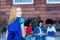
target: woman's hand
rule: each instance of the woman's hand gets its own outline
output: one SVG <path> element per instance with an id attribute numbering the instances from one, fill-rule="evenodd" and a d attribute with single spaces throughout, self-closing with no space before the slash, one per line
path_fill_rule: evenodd
<path id="1" fill-rule="evenodd" d="M 45 33 L 41 33 L 40 36 L 45 36 L 47 34 Z"/>

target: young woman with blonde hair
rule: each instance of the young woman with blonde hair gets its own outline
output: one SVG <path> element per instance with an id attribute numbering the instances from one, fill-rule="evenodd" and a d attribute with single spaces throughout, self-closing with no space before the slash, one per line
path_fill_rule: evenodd
<path id="1" fill-rule="evenodd" d="M 19 7 L 13 6 L 11 9 L 9 20 L 8 25 L 12 23 L 18 18 L 21 18 L 19 20 L 21 29 L 22 31 L 22 35 L 23 39 L 25 36 L 25 32 L 24 23 L 24 19 L 22 17 L 22 9 Z M 7 30 L 6 34 L 6 38 L 8 38 L 9 33 L 8 32 L 10 31 Z M 20 36 L 20 35 L 19 34 L 19 36 Z"/>

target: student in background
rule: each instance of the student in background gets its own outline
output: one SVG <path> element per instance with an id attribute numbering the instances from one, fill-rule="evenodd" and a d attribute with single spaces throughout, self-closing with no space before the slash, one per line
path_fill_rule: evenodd
<path id="1" fill-rule="evenodd" d="M 45 40 L 45 34 L 46 30 L 44 26 L 43 25 L 43 21 L 41 19 L 38 23 L 37 27 L 34 28 L 35 40 Z"/>
<path id="2" fill-rule="evenodd" d="M 46 40 L 55 40 L 56 30 L 56 29 L 53 25 L 53 20 L 51 19 L 47 19 L 46 21 L 47 29 L 47 33 L 46 31 L 47 35 Z"/>
<path id="3" fill-rule="evenodd" d="M 20 23 L 20 28 L 21 28 L 19 34 L 23 34 L 18 36 L 22 36 L 24 38 L 25 37 L 24 18 L 22 18 L 22 9 L 19 7 L 14 6 L 11 8 L 10 17 L 9 17 L 8 25 L 14 22 L 16 19 L 19 20 L 19 23 Z M 7 30 L 7 32 L 6 32 L 6 38 L 8 38 L 9 39 L 10 36 L 12 36 L 9 34 L 9 30 Z M 17 40 L 15 39 L 15 40 Z M 18 19 L 17 18 L 18 18 Z M 12 26 L 13 27 L 13 26 Z M 17 34 L 18 35 L 18 34 Z M 15 36 L 15 35 L 14 35 Z M 21 40 L 21 39 L 20 40 Z"/>
<path id="4" fill-rule="evenodd" d="M 27 19 L 25 23 L 26 29 L 26 35 L 25 39 L 28 40 L 32 40 L 32 31 L 31 20 Z"/>

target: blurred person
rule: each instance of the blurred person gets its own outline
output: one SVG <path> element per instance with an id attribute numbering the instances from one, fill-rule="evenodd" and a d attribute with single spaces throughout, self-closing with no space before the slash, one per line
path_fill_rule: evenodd
<path id="1" fill-rule="evenodd" d="M 46 30 L 44 26 L 43 25 L 43 20 L 39 20 L 41 21 L 38 21 L 37 27 L 34 28 L 35 40 L 45 40 L 45 36 Z"/>
<path id="2" fill-rule="evenodd" d="M 56 29 L 53 25 L 53 20 L 51 19 L 47 19 L 45 23 L 46 23 L 47 27 L 47 31 L 46 34 L 47 32 L 46 36 L 47 34 L 46 40 L 55 40 L 56 30 Z"/>
<path id="3" fill-rule="evenodd" d="M 27 19 L 25 23 L 26 29 L 26 35 L 25 39 L 28 40 L 32 40 L 32 31 L 31 20 L 29 19 Z"/>
<path id="4" fill-rule="evenodd" d="M 23 40 L 24 37 L 25 37 L 24 18 L 22 18 L 22 9 L 19 7 L 14 6 L 11 8 L 10 17 L 9 16 L 8 29 L 6 33 L 6 38 L 7 38 L 7 40 Z M 14 32 L 17 31 L 17 32 Z M 17 26 L 17 25 L 19 25 Z M 19 26 L 19 27 L 18 26 Z M 12 39 L 13 38 L 13 39 Z"/>

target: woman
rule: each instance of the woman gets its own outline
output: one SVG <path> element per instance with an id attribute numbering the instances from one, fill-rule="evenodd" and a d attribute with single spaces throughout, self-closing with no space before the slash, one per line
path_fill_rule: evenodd
<path id="1" fill-rule="evenodd" d="M 15 18 L 20 18 L 19 23 L 20 21 L 20 26 L 22 31 L 22 35 L 23 39 L 25 36 L 25 32 L 24 23 L 24 19 L 22 17 L 22 9 L 19 7 L 14 7 L 14 5 L 11 9 L 11 11 L 9 19 L 8 25 L 15 21 L 17 19 Z M 8 29 L 6 33 L 6 39 L 8 36 Z M 20 35 L 19 34 L 19 36 L 20 36 Z"/>
<path id="2" fill-rule="evenodd" d="M 43 25 L 43 21 L 41 19 L 38 23 L 38 26 L 34 28 L 35 40 L 45 40 L 45 36 L 44 38 L 46 30 Z"/>
<path id="3" fill-rule="evenodd" d="M 46 40 L 55 40 L 56 30 L 54 26 L 53 25 L 53 20 L 52 19 L 48 19 L 46 20 L 47 28 L 47 33 L 46 31 L 47 35 Z"/>

